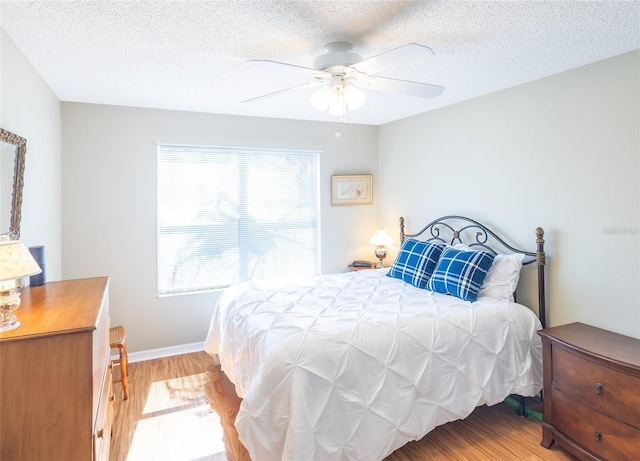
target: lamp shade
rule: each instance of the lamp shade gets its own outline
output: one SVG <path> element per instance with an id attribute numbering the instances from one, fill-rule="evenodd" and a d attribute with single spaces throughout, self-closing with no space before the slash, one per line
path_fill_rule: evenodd
<path id="1" fill-rule="evenodd" d="M 361 107 L 364 103 L 366 99 L 365 95 L 361 90 L 356 87 L 352 85 L 344 85 L 344 93 L 345 103 L 348 110 L 352 111 L 357 109 Z"/>
<path id="2" fill-rule="evenodd" d="M 391 245 L 393 242 L 392 237 L 387 234 L 386 230 L 377 230 L 376 234 L 373 235 L 370 240 L 370 243 L 376 245 Z"/>
<path id="3" fill-rule="evenodd" d="M 37 274 L 41 272 L 41 269 L 23 243 L 16 240 L 14 241 L 0 241 L 0 282 L 10 281 Z"/>

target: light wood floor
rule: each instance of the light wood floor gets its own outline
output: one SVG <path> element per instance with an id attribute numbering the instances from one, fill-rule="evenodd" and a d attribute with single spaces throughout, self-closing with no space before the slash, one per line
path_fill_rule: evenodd
<path id="1" fill-rule="evenodd" d="M 233 422 L 239 403 L 232 386 L 218 368 L 212 367 L 207 371 L 210 360 L 207 354 L 201 352 L 130 364 L 129 375 L 129 399 L 123 402 L 121 386 L 116 384 L 115 416 L 110 461 L 180 461 L 184 460 L 211 461 L 247 461 L 248 457 L 238 441 Z M 497 461 L 568 461 L 574 459 L 559 448 L 544 449 L 539 445 L 541 436 L 540 424 L 535 419 L 518 417 L 511 408 L 503 404 L 492 407 L 480 407 L 468 418 L 441 426 L 419 441 L 411 443 L 391 454 L 385 461 L 448 461 L 452 460 Z M 207 399 L 205 388 L 209 390 L 213 407 Z"/>

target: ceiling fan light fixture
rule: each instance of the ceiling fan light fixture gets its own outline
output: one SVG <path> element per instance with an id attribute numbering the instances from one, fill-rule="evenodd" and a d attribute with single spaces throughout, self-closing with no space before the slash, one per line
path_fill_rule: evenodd
<path id="1" fill-rule="evenodd" d="M 333 116 L 343 117 L 346 114 L 347 110 L 343 95 L 343 92 L 338 92 L 330 101 L 327 110 L 328 113 Z"/>
<path id="2" fill-rule="evenodd" d="M 342 117 L 346 112 L 355 110 L 362 106 L 366 99 L 364 93 L 352 85 L 341 83 L 333 85 L 325 85 L 313 94 L 310 101 L 315 108 L 320 111 L 327 112 L 331 115 Z"/>

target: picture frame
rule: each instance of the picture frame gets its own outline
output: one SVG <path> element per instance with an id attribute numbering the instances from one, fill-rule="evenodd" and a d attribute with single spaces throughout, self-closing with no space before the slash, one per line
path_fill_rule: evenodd
<path id="1" fill-rule="evenodd" d="M 366 205 L 373 204 L 372 175 L 368 174 L 359 174 L 357 175 L 332 175 L 331 180 L 331 206 Z"/>

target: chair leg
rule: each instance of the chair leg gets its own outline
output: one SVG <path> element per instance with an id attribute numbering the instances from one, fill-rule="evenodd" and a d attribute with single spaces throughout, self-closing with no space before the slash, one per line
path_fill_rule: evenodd
<path id="1" fill-rule="evenodd" d="M 126 344 L 122 344 L 119 348 L 120 360 L 120 364 L 121 380 L 123 389 L 124 397 L 123 399 L 126 400 L 128 399 L 128 357 L 127 353 Z"/>

